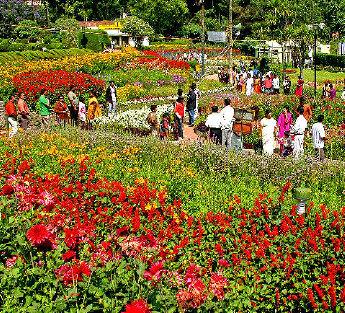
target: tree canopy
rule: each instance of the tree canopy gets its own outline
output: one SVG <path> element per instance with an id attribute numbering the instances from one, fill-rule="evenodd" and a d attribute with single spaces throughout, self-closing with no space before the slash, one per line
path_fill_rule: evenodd
<path id="1" fill-rule="evenodd" d="M 319 37 L 330 38 L 336 36 L 345 37 L 345 1 L 333 0 L 250 0 L 233 0 L 233 20 L 235 25 L 241 23 L 242 27 L 239 38 L 266 39 L 275 38 L 291 38 L 304 33 L 306 25 L 322 22 L 326 24 L 325 32 L 319 33 Z M 168 36 L 181 35 L 200 36 L 201 28 L 200 0 L 101 0 L 97 1 L 91 0 L 46 0 L 42 2 L 48 6 L 50 18 L 53 21 L 61 17 L 75 18 L 79 20 L 112 20 L 122 17 L 123 13 L 140 18 L 151 25 L 157 34 Z M 34 11 L 21 0 L 0 0 L 0 37 L 9 37 L 14 28 L 10 25 L 16 25 L 22 20 L 32 17 L 40 13 Z M 225 30 L 228 22 L 229 8 L 229 0 L 204 0 L 205 10 L 205 20 L 206 30 Z"/>

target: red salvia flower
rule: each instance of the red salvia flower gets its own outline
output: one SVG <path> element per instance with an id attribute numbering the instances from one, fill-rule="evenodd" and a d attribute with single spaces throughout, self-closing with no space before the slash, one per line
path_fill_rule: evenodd
<path id="1" fill-rule="evenodd" d="M 316 302 L 315 301 L 314 295 L 312 289 L 310 288 L 308 288 L 307 293 L 308 298 L 311 305 L 314 310 L 318 308 L 318 306 Z"/>
<path id="2" fill-rule="evenodd" d="M 329 288 L 328 292 L 331 300 L 331 307 L 334 308 L 335 308 L 337 304 L 337 300 L 336 293 L 334 285 L 333 285 Z"/>

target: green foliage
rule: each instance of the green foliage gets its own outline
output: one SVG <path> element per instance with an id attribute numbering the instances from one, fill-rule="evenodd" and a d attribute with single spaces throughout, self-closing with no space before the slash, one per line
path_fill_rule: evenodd
<path id="1" fill-rule="evenodd" d="M 329 67 L 336 67 L 340 69 L 345 69 L 345 56 L 336 55 L 328 54 L 317 54 L 316 60 L 316 64 L 319 65 Z"/>
<path id="2" fill-rule="evenodd" d="M 133 38 L 135 40 L 136 46 L 141 46 L 144 38 L 146 36 L 151 37 L 154 33 L 154 31 L 152 27 L 148 23 L 141 19 L 135 16 L 131 16 L 126 18 L 123 22 L 122 32 L 130 34 Z"/>
<path id="3" fill-rule="evenodd" d="M 80 28 L 78 21 L 72 18 L 59 18 L 55 23 L 55 28 L 59 31 L 59 35 L 64 48 L 74 48 L 78 46 L 78 32 Z"/>
<path id="4" fill-rule="evenodd" d="M 171 35 L 175 35 L 177 32 L 186 21 L 187 20 L 188 8 L 185 0 L 171 0 L 167 1 L 163 0 L 130 0 L 129 3 L 132 14 L 140 17 L 144 20 L 151 25 L 158 34 Z"/>
<path id="5" fill-rule="evenodd" d="M 99 30 L 86 30 L 85 32 L 86 42 L 86 46 L 82 48 L 84 48 L 89 49 L 93 51 L 100 52 L 110 45 L 110 41 L 109 37 L 105 31 Z M 78 47 L 82 47 L 84 32 L 79 30 L 78 35 Z"/>
<path id="6" fill-rule="evenodd" d="M 41 29 L 36 21 L 30 20 L 22 20 L 16 27 L 14 31 L 17 38 L 26 40 L 29 42 L 36 42 L 43 39 L 41 38 L 43 37 L 45 32 Z"/>
<path id="7" fill-rule="evenodd" d="M 180 35 L 184 36 L 182 37 L 193 38 L 200 38 L 200 37 L 202 33 L 202 29 L 200 25 L 195 23 L 190 23 L 186 25 L 185 25 L 181 28 Z"/>
<path id="8" fill-rule="evenodd" d="M 25 60 L 30 61 L 34 60 L 47 59 L 59 59 L 67 56 L 82 55 L 90 53 L 90 50 L 81 49 L 77 49 L 54 49 L 46 51 L 33 51 L 11 52 L 0 52 L 0 63 L 4 64 L 13 63 Z"/>

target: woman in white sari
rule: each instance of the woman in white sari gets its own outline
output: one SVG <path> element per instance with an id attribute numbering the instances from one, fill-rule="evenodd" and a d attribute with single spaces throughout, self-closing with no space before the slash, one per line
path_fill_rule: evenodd
<path id="1" fill-rule="evenodd" d="M 276 120 L 272 118 L 271 112 L 270 110 L 266 110 L 265 114 L 265 118 L 262 119 L 260 123 L 261 127 L 262 140 L 263 144 L 263 154 L 267 156 L 272 156 L 274 152 L 275 136 L 275 135 L 277 128 L 277 124 Z"/>

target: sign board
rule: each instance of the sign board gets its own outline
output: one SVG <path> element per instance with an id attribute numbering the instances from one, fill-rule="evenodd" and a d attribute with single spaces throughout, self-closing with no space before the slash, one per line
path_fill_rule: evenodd
<path id="1" fill-rule="evenodd" d="M 98 28 L 102 30 L 118 30 L 122 28 L 122 23 L 118 22 L 114 22 L 113 24 L 103 25 L 99 25 Z"/>
<path id="2" fill-rule="evenodd" d="M 207 32 L 208 40 L 208 41 L 213 42 L 227 42 L 227 39 L 226 32 L 222 32 L 211 31 Z"/>

